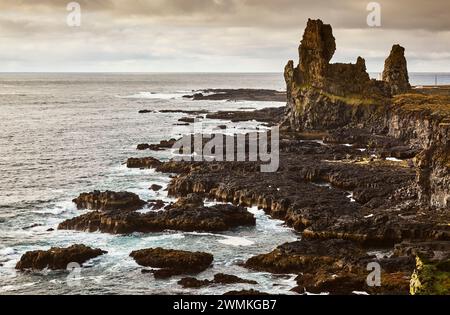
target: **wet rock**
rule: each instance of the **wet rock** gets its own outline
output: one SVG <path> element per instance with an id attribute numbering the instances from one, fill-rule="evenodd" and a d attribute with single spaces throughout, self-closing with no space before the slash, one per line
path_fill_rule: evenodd
<path id="1" fill-rule="evenodd" d="M 152 190 L 156 192 L 161 190 L 163 187 L 161 185 L 153 184 L 152 186 L 151 184 L 150 190 Z"/>
<path id="2" fill-rule="evenodd" d="M 175 275 L 184 274 L 199 273 L 209 268 L 213 261 L 213 257 L 211 254 L 199 252 L 191 252 L 176 250 L 170 250 L 159 248 L 154 249 L 146 249 L 132 252 L 130 255 L 140 265 L 146 267 L 157 268 L 161 269 L 156 271 L 155 276 L 159 278 L 166 278 Z"/>
<path id="3" fill-rule="evenodd" d="M 394 95 L 404 93 L 411 89 L 409 82 L 409 78 L 408 74 L 407 63 L 405 56 L 405 49 L 399 45 L 394 45 L 390 54 L 385 63 L 385 67 L 383 73 L 383 81 L 387 82 L 391 89 L 391 93 Z"/>
<path id="4" fill-rule="evenodd" d="M 119 234 L 128 234 L 136 232 L 146 233 L 157 232 L 161 232 L 167 230 L 172 230 L 190 232 L 198 231 L 213 232 L 225 231 L 240 226 L 254 226 L 256 223 L 254 216 L 244 208 L 230 205 L 216 205 L 211 207 L 189 208 L 171 208 L 167 210 L 156 212 L 151 212 L 143 214 L 135 212 L 112 211 L 106 212 L 93 212 L 71 219 L 65 221 L 59 225 L 58 229 L 63 230 L 74 230 L 94 232 L 99 231 L 104 233 Z"/>
<path id="5" fill-rule="evenodd" d="M 67 248 L 58 248 L 54 247 L 47 251 L 38 250 L 25 253 L 17 264 L 15 269 L 22 270 L 31 269 L 38 270 L 42 270 L 46 268 L 53 270 L 65 270 L 70 263 L 77 263 L 81 265 L 87 261 L 107 253 L 108 252 L 98 249 L 93 249 L 84 245 L 74 245 Z"/>
<path id="6" fill-rule="evenodd" d="M 287 93 L 273 90 L 259 89 L 209 89 L 202 91 L 204 93 L 196 93 L 192 95 L 185 95 L 184 98 L 188 98 L 192 99 L 196 101 L 203 100 L 211 100 L 216 101 L 220 100 L 237 101 L 258 101 L 281 102 L 286 102 L 286 94 Z"/>
<path id="7" fill-rule="evenodd" d="M 356 257 L 364 256 L 365 252 L 359 247 L 353 243 L 340 240 L 328 240 L 326 241 L 300 241 L 292 243 L 288 243 L 280 246 L 271 253 L 255 256 L 251 258 L 245 263 L 245 267 L 259 271 L 263 271 L 280 274 L 305 273 L 311 273 L 318 269 L 325 270 L 335 270 L 341 268 L 344 264 L 349 262 Z"/>
<path id="8" fill-rule="evenodd" d="M 230 291 L 223 294 L 226 296 L 267 296 L 271 294 L 263 292 L 262 292 L 251 289 L 251 290 L 232 291 Z"/>
<path id="9" fill-rule="evenodd" d="M 281 122 L 284 115 L 285 110 L 282 106 L 277 108 L 267 108 L 259 110 L 251 111 L 220 111 L 216 113 L 211 113 L 206 116 L 209 119 L 214 119 L 229 120 L 233 122 L 240 122 L 251 121 L 255 120 L 255 121 L 268 123 L 270 125 L 275 125 Z M 226 129 L 226 125 L 225 128 L 220 129 Z"/>
<path id="10" fill-rule="evenodd" d="M 149 209 L 154 210 L 159 210 L 164 208 L 166 204 L 165 203 L 163 200 L 148 200 L 148 201 L 147 205 Z"/>
<path id="11" fill-rule="evenodd" d="M 148 144 L 140 144 L 137 146 L 137 150 L 144 151 L 142 150 L 146 150 L 150 148 L 150 145 Z"/>
<path id="12" fill-rule="evenodd" d="M 181 117 L 178 121 L 180 122 L 189 123 L 189 124 L 194 123 L 196 122 L 196 118 L 186 117 L 182 118 Z"/>
<path id="13" fill-rule="evenodd" d="M 50 229 L 46 230 L 48 232 L 52 232 L 56 230 L 52 228 L 48 228 Z"/>
<path id="14" fill-rule="evenodd" d="M 180 285 L 184 288 L 200 288 L 216 284 L 224 285 L 241 283 L 244 284 L 257 284 L 257 282 L 255 281 L 243 279 L 236 276 L 219 273 L 214 276 L 214 280 L 200 280 L 193 278 L 189 278 L 191 277 L 181 279 L 178 283 Z"/>
<path id="15" fill-rule="evenodd" d="M 367 285 L 368 272 L 363 269 L 359 269 L 351 272 L 347 271 L 341 272 L 337 271 L 333 273 L 321 271 L 315 273 L 299 275 L 296 280 L 298 285 L 293 291 L 301 294 L 310 293 L 316 294 L 327 293 L 334 295 L 352 295 L 356 292 L 363 292 L 374 295 L 382 294 L 397 295 L 408 295 L 410 274 L 400 272 L 396 273 L 390 273 L 382 272 L 381 287 L 372 287 Z"/>
<path id="16" fill-rule="evenodd" d="M 177 282 L 179 283 L 178 284 L 184 288 L 192 288 L 196 289 L 211 285 L 212 283 L 211 281 L 207 280 L 199 280 L 195 278 L 190 277 L 186 277 Z"/>
<path id="17" fill-rule="evenodd" d="M 23 230 L 28 230 L 32 229 L 36 227 L 42 226 L 42 224 L 33 224 L 29 226 L 23 228 Z"/>
<path id="18" fill-rule="evenodd" d="M 127 192 L 114 192 L 110 191 L 102 192 L 98 191 L 94 191 L 90 193 L 83 193 L 73 201 L 76 205 L 78 209 L 84 209 L 105 211 L 112 210 L 124 210 L 131 211 L 136 210 L 141 208 L 146 204 L 136 194 Z"/>
<path id="19" fill-rule="evenodd" d="M 149 146 L 149 149 L 155 151 L 159 151 L 167 149 L 171 149 L 175 144 L 178 141 L 175 139 L 171 139 L 169 140 L 163 140 L 158 144 L 153 144 Z"/>
<path id="20" fill-rule="evenodd" d="M 180 208 L 189 209 L 203 207 L 204 205 L 203 199 L 201 195 L 197 194 L 190 194 L 186 197 L 183 197 L 179 198 L 175 204 L 174 203 L 173 208 Z"/>
<path id="21" fill-rule="evenodd" d="M 227 284 L 235 284 L 239 283 L 246 284 L 257 284 L 257 282 L 256 281 L 243 279 L 239 277 L 233 275 L 229 275 L 221 273 L 214 275 L 214 283 L 226 285 Z"/>
<path id="22" fill-rule="evenodd" d="M 209 113 L 209 111 L 207 110 L 186 110 L 176 109 L 174 110 L 161 110 L 158 112 L 163 113 L 180 113 L 193 115 L 198 116 L 196 115 L 201 115 Z"/>
<path id="23" fill-rule="evenodd" d="M 152 157 L 147 157 L 143 158 L 129 158 L 127 161 L 127 167 L 130 168 L 149 169 L 157 168 L 157 167 L 161 165 L 161 161 L 158 160 Z"/>

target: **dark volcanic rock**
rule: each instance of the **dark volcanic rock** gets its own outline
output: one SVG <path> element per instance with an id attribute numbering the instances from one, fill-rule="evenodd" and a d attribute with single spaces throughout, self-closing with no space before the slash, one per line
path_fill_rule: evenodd
<path id="1" fill-rule="evenodd" d="M 146 150 L 150 148 L 150 145 L 148 144 L 140 144 L 137 146 L 137 150 L 144 151 L 142 150 Z"/>
<path id="2" fill-rule="evenodd" d="M 184 288 L 194 288 L 196 289 L 211 285 L 213 283 L 209 280 L 199 280 L 195 278 L 190 277 L 186 277 L 178 281 L 178 284 Z"/>
<path id="3" fill-rule="evenodd" d="M 146 157 L 144 158 L 129 158 L 127 161 L 127 167 L 130 168 L 134 168 L 147 169 L 156 168 L 161 165 L 160 161 L 152 157 Z"/>
<path id="4" fill-rule="evenodd" d="M 411 86 L 409 83 L 409 79 L 407 66 L 407 62 L 405 56 L 405 49 L 399 45 L 394 45 L 390 54 L 385 63 L 385 67 L 383 73 L 383 81 L 387 82 L 391 89 L 391 93 L 394 95 L 404 93 L 410 90 Z"/>
<path id="5" fill-rule="evenodd" d="M 214 283 L 221 284 L 225 284 L 223 285 L 230 284 L 235 284 L 239 283 L 246 284 L 257 284 L 257 282 L 256 281 L 243 279 L 239 277 L 233 275 L 229 275 L 221 273 L 214 275 Z"/>
<path id="6" fill-rule="evenodd" d="M 271 294 L 263 292 L 257 291 L 252 289 L 253 290 L 251 290 L 232 291 L 224 293 L 225 296 L 267 296 Z"/>
<path id="7" fill-rule="evenodd" d="M 106 252 L 99 249 L 93 249 L 83 245 L 74 245 L 67 248 L 52 248 L 47 251 L 33 251 L 25 253 L 17 264 L 15 269 L 24 270 L 29 269 L 42 270 L 46 268 L 53 270 L 65 270 L 70 263 L 75 263 L 82 264 L 89 260 L 105 254 Z"/>
<path id="8" fill-rule="evenodd" d="M 148 200 L 148 201 L 147 205 L 149 209 L 154 210 L 160 210 L 164 208 L 166 204 L 165 203 L 163 200 Z"/>
<path id="9" fill-rule="evenodd" d="M 136 210 L 141 208 L 146 204 L 136 194 L 127 192 L 119 192 L 105 191 L 107 192 L 93 191 L 95 192 L 81 194 L 78 198 L 74 199 L 73 201 L 77 206 L 78 209 L 84 209 L 105 211 L 112 210 L 127 210 L 131 211 Z"/>
<path id="10" fill-rule="evenodd" d="M 98 231 L 106 233 L 119 234 L 127 234 L 137 232 L 145 233 L 156 232 L 161 232 L 165 230 L 173 230 L 190 232 L 199 231 L 213 232 L 224 231 L 241 226 L 254 226 L 256 222 L 254 216 L 244 208 L 230 205 L 216 205 L 211 207 L 187 208 L 171 208 L 167 210 L 156 212 L 151 212 L 144 214 L 133 212 L 112 211 L 106 212 L 93 212 L 71 219 L 65 221 L 59 225 L 58 229 L 63 230 L 74 230 L 95 232 Z"/>
<path id="11" fill-rule="evenodd" d="M 180 122 L 189 123 L 194 123 L 196 122 L 196 118 L 188 117 L 184 117 L 182 119 L 181 117 L 178 121 Z"/>
<path id="12" fill-rule="evenodd" d="M 152 190 L 156 192 L 161 190 L 163 187 L 161 185 L 153 184 L 150 188 L 150 190 Z"/>
<path id="13" fill-rule="evenodd" d="M 199 208 L 204 206 L 203 198 L 200 195 L 196 194 L 190 194 L 186 197 L 183 197 L 179 198 L 175 204 L 174 203 L 173 208 L 182 208 L 186 209 Z"/>
<path id="14" fill-rule="evenodd" d="M 184 288 L 200 288 L 211 285 L 216 284 L 224 285 L 241 283 L 244 284 L 257 284 L 257 282 L 255 281 L 243 279 L 236 276 L 219 273 L 214 276 L 214 280 L 200 280 L 193 278 L 189 277 L 181 279 L 178 283 L 180 285 Z"/>
<path id="15" fill-rule="evenodd" d="M 280 246 L 272 252 L 268 254 L 259 255 L 251 258 L 245 263 L 245 267 L 260 271 L 267 271 L 280 274 L 299 273 L 309 273 L 318 269 L 327 270 L 332 270 L 340 268 L 348 261 L 350 261 L 356 257 L 360 257 L 365 255 L 364 251 L 353 243 L 340 240 L 330 240 L 326 241 L 301 241 L 292 243 L 288 243 Z"/>
<path id="16" fill-rule="evenodd" d="M 414 267 L 413 260 L 409 257 L 382 259 L 367 255 L 363 249 L 354 243 L 339 240 L 315 241 L 304 240 L 297 242 L 285 244 L 268 254 L 256 256 L 248 260 L 245 265 L 252 269 L 277 273 L 298 273 L 297 281 L 298 287 L 293 290 L 299 293 L 312 293 L 351 294 L 355 291 L 373 293 L 407 294 L 409 289 L 409 279 Z M 369 273 L 366 269 L 369 263 L 377 262 L 383 268 L 381 287 L 369 287 L 366 282 Z"/>
<path id="17" fill-rule="evenodd" d="M 286 94 L 287 93 L 273 90 L 257 89 L 211 89 L 203 91 L 205 94 L 201 93 L 196 93 L 192 95 L 187 95 L 183 97 L 190 98 L 194 100 L 211 100 L 246 101 L 259 101 L 282 102 L 286 102 Z M 204 95 L 207 93 L 209 95 Z"/>
<path id="18" fill-rule="evenodd" d="M 230 120 L 233 122 L 239 122 L 250 121 L 255 120 L 255 121 L 268 123 L 270 125 L 275 125 L 281 122 L 285 112 L 285 108 L 280 107 L 278 108 L 266 108 L 261 110 L 249 111 L 220 111 L 216 113 L 207 114 L 207 118 L 211 119 L 215 119 Z"/>
<path id="19" fill-rule="evenodd" d="M 166 278 L 174 275 L 195 273 L 199 273 L 207 269 L 213 263 L 213 257 L 211 254 L 199 252 L 191 252 L 175 250 L 170 250 L 159 248 L 154 249 L 146 249 L 132 252 L 130 255 L 141 266 L 161 269 L 154 275 L 159 278 Z"/>
<path id="20" fill-rule="evenodd" d="M 137 146 L 137 150 L 142 150 L 161 151 L 167 149 L 171 149 L 177 141 L 176 139 L 172 139 L 168 140 L 163 140 L 158 144 L 140 144 Z"/>

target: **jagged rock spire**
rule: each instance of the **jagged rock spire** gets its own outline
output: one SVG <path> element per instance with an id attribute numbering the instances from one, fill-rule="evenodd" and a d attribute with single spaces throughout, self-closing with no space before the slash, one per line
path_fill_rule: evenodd
<path id="1" fill-rule="evenodd" d="M 409 83 L 409 79 L 407 65 L 407 61 L 405 57 L 405 48 L 399 45 L 394 45 L 391 52 L 389 57 L 386 59 L 385 66 L 383 74 L 383 80 L 390 86 L 392 95 L 404 93 L 408 91 L 411 87 Z"/>
<path id="2" fill-rule="evenodd" d="M 309 19 L 299 48 L 300 62 L 300 74 L 303 82 L 307 83 L 314 82 L 321 82 L 326 75 L 328 65 L 336 50 L 335 38 L 334 38 L 331 25 L 325 24 L 320 20 L 313 20 Z"/>

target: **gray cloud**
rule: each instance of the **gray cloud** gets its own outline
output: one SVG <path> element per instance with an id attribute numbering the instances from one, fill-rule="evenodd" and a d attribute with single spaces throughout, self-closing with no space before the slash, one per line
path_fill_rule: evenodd
<path id="1" fill-rule="evenodd" d="M 450 71 L 450 21 L 447 17 L 450 7 L 450 0 L 435 0 L 431 2 L 412 0 L 378 0 L 382 8 L 382 27 L 378 29 L 369 28 L 366 23 L 368 1 L 354 0 L 319 0 L 311 1 L 289 0 L 78 0 L 82 9 L 82 27 L 70 28 L 65 24 L 67 0 L 0 0 L 0 71 L 25 71 L 29 69 L 67 70 L 80 69 L 87 71 L 176 71 L 281 71 L 286 61 L 297 58 L 297 47 L 307 18 L 320 18 L 333 26 L 338 46 L 335 61 L 352 62 L 359 55 L 365 57 L 370 70 L 379 71 L 391 45 L 398 42 L 406 47 L 412 71 L 420 71 L 440 69 Z"/>

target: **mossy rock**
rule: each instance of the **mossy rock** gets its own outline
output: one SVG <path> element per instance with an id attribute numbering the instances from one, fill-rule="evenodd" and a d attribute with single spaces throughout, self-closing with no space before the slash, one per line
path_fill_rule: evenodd
<path id="1" fill-rule="evenodd" d="M 450 295 L 450 260 L 446 260 L 438 262 L 432 262 L 418 256 L 416 259 L 416 269 L 411 278 L 410 289 L 410 293 L 413 295 Z"/>

